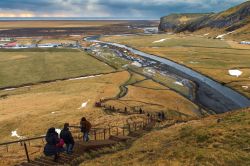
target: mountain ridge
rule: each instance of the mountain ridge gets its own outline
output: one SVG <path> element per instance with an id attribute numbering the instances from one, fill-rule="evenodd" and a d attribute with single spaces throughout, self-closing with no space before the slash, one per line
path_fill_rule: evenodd
<path id="1" fill-rule="evenodd" d="M 247 1 L 239 5 L 218 13 L 190 13 L 172 14 L 162 17 L 159 25 L 159 29 L 160 31 L 171 32 L 182 32 L 187 31 L 192 32 L 205 28 L 219 29 L 223 29 L 225 31 L 233 31 L 248 25 L 250 24 L 250 1 Z"/>

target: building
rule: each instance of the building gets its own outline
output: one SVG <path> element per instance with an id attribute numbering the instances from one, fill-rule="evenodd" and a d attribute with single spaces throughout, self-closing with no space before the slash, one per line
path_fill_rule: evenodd
<path id="1" fill-rule="evenodd" d="M 241 41 L 240 44 L 245 44 L 250 45 L 250 41 Z"/>
<path id="2" fill-rule="evenodd" d="M 0 38 L 0 42 L 10 42 L 15 41 L 15 38 L 11 38 L 5 37 L 7 38 Z"/>

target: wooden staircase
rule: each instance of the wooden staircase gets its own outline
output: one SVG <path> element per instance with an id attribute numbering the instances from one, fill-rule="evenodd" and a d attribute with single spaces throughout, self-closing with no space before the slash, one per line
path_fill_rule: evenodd
<path id="1" fill-rule="evenodd" d="M 86 142 L 80 141 L 76 141 L 74 149 L 74 153 L 69 155 L 64 152 L 65 153 L 60 153 L 60 157 L 58 160 L 58 162 L 54 162 L 53 159 L 53 155 L 52 157 L 42 156 L 30 161 L 28 164 L 28 162 L 24 162 L 17 166 L 47 166 L 64 165 L 66 164 L 71 165 L 71 162 L 79 157 L 84 153 L 91 150 L 96 150 L 101 148 L 113 146 L 119 142 L 123 142 L 134 138 L 127 136 L 110 136 L 110 138 L 106 140 L 98 140 Z"/>
<path id="2" fill-rule="evenodd" d="M 66 165 L 73 165 L 79 160 L 80 160 L 84 153 L 88 152 L 92 150 L 97 150 L 102 148 L 107 147 L 113 146 L 120 142 L 125 142 L 128 140 L 135 139 L 140 136 L 144 133 L 149 131 L 154 127 L 157 122 L 154 118 L 150 117 L 142 121 L 125 124 L 123 127 L 119 126 L 109 126 L 106 128 L 93 128 L 90 133 L 91 137 L 95 140 L 91 140 L 88 142 L 82 142 L 82 135 L 79 131 L 79 126 L 71 126 L 71 131 L 75 139 L 74 153 L 72 154 L 60 153 L 60 158 L 59 156 L 58 162 L 53 162 L 54 156 L 49 157 L 44 155 L 36 158 L 29 158 L 29 150 L 27 144 L 30 145 L 29 141 L 38 140 L 42 140 L 43 142 L 45 136 L 42 136 L 33 138 L 29 138 L 0 144 L 0 146 L 6 146 L 8 151 L 8 145 L 15 144 L 21 144 L 24 148 L 26 153 L 27 161 L 20 164 L 16 164 L 16 166 L 43 166 Z"/>

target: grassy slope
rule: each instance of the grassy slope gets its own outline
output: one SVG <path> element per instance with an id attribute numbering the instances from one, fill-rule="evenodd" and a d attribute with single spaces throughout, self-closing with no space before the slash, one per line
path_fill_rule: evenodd
<path id="1" fill-rule="evenodd" d="M 203 119 L 175 125 L 169 128 L 157 129 L 145 135 L 132 143 L 131 147 L 126 150 L 123 150 L 113 154 L 108 154 L 98 158 L 84 162 L 80 166 L 97 165 L 103 165 L 101 166 L 110 165 L 205 165 L 209 166 L 216 165 L 238 165 L 245 166 L 250 164 L 250 155 L 248 151 L 250 146 L 249 136 L 250 138 L 250 109 L 228 113 L 222 115 L 212 116 Z M 222 119 L 218 124 L 217 121 L 218 118 Z"/>
<path id="2" fill-rule="evenodd" d="M 38 82 L 58 79 L 69 78 L 75 77 L 83 75 L 88 75 L 101 73 L 113 71 L 113 69 L 97 60 L 91 57 L 85 53 L 77 50 L 71 49 L 32 49 L 27 51 L 23 50 L 3 50 L 0 53 L 0 88 L 11 86 L 16 86 L 28 83 L 34 83 Z"/>
<path id="3" fill-rule="evenodd" d="M 129 45 L 135 47 L 140 50 L 160 56 L 164 57 L 183 64 L 196 70 L 217 80 L 222 83 L 228 84 L 228 86 L 232 87 L 250 97 L 250 88 L 245 90 L 242 86 L 250 86 L 250 60 L 249 56 L 250 51 L 250 47 L 242 49 L 237 48 L 233 48 L 225 41 L 210 39 L 203 37 L 192 36 L 176 35 L 155 35 L 153 36 L 133 36 L 111 37 L 104 38 L 103 40 L 108 41 L 117 42 Z M 234 69 L 234 68 L 243 70 L 243 74 L 239 78 L 230 76 L 228 73 L 228 69 Z M 163 42 L 157 43 L 153 43 L 153 42 L 161 39 L 168 39 Z"/>
<path id="4" fill-rule="evenodd" d="M 99 109 L 94 107 L 94 103 L 102 98 L 107 98 L 115 96 L 119 91 L 119 86 L 129 78 L 129 74 L 126 72 L 117 72 L 119 73 L 109 74 L 93 78 L 79 80 L 63 81 L 33 86 L 30 88 L 21 88 L 11 91 L 0 91 L 0 95 L 7 95 L 9 97 L 0 99 L 0 124 L 1 128 L 0 135 L 0 142 L 8 141 L 13 139 L 16 140 L 16 137 L 10 137 L 11 131 L 18 129 L 17 130 L 20 135 L 27 137 L 38 136 L 45 133 L 46 129 L 51 126 L 62 127 L 61 125 L 66 122 L 77 124 L 82 116 L 86 116 L 93 124 L 106 125 L 111 122 L 110 119 L 117 118 L 117 122 L 112 120 L 112 123 L 122 123 L 124 120 L 119 119 L 120 115 L 114 116 L 109 116 Z M 79 109 L 84 102 L 88 102 L 87 107 Z M 55 111 L 55 115 L 51 113 Z"/>

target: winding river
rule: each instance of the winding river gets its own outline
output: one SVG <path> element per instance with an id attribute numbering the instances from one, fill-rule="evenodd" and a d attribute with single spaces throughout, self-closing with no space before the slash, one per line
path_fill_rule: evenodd
<path id="1" fill-rule="evenodd" d="M 250 100 L 246 97 L 234 90 L 215 81 L 210 78 L 195 71 L 185 66 L 179 64 L 170 60 L 146 53 L 125 45 L 115 43 L 103 42 L 98 40 L 99 36 L 86 37 L 85 40 L 92 42 L 97 42 L 112 46 L 113 46 L 125 49 L 135 54 L 161 63 L 166 65 L 166 70 L 186 79 L 190 80 L 196 83 L 197 87 L 196 92 L 196 102 L 197 102 L 208 109 L 212 110 L 216 113 L 222 113 L 233 110 L 248 107 L 250 106 Z"/>

